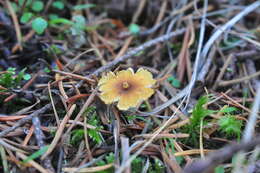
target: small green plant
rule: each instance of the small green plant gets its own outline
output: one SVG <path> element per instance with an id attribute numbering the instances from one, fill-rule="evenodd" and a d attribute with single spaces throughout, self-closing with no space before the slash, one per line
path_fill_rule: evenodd
<path id="1" fill-rule="evenodd" d="M 158 173 L 165 172 L 165 166 L 164 165 L 159 159 L 155 158 L 154 161 L 154 162 L 152 165 L 151 163 L 148 169 L 148 172 L 151 173 Z"/>
<path id="2" fill-rule="evenodd" d="M 201 97 L 200 97 L 197 103 L 194 107 L 192 111 L 192 114 L 190 118 L 190 122 L 188 125 L 184 126 L 184 130 L 188 133 L 190 134 L 190 139 L 189 137 L 186 141 L 187 143 L 191 143 L 196 146 L 198 145 L 198 136 L 201 123 L 204 125 L 208 122 L 206 120 L 205 122 L 205 117 L 217 111 L 206 109 L 205 106 L 208 102 L 209 100 L 208 96 L 203 96 Z"/>
<path id="3" fill-rule="evenodd" d="M 7 69 L 6 72 L 0 75 L 0 85 L 6 88 L 12 88 L 19 87 L 21 85 L 21 81 L 24 80 L 29 80 L 31 78 L 30 74 L 26 74 L 26 72 L 25 74 L 26 68 L 25 68 L 22 70 L 16 75 L 16 69 L 11 67 Z"/>
<path id="4" fill-rule="evenodd" d="M 177 88 L 180 88 L 181 84 L 179 80 L 172 76 L 171 76 L 170 77 L 169 76 L 167 80 L 173 87 Z"/>
<path id="5" fill-rule="evenodd" d="M 96 111 L 96 107 L 92 106 L 91 106 L 87 108 L 84 114 L 87 118 L 87 123 L 91 125 L 97 127 L 94 129 L 88 129 L 87 132 L 88 136 L 97 144 L 103 143 L 102 142 L 102 134 L 98 131 L 104 128 L 102 127 L 104 126 L 100 125 L 100 121 L 97 115 Z M 82 129 L 76 129 L 72 131 L 72 134 L 71 141 L 70 141 L 72 145 L 76 145 L 80 143 L 78 142 L 84 139 L 84 130 Z"/>
<path id="6" fill-rule="evenodd" d="M 133 173 L 137 173 L 142 172 L 142 169 L 144 165 L 144 159 L 140 157 L 138 157 L 134 159 L 131 164 L 132 171 Z"/>
<path id="7" fill-rule="evenodd" d="M 240 120 L 238 120 L 233 116 L 229 114 L 224 116 L 218 121 L 219 127 L 219 128 L 223 133 L 227 135 L 227 137 L 236 136 L 238 139 L 239 140 L 241 135 L 242 121 Z"/>
<path id="8" fill-rule="evenodd" d="M 82 141 L 84 138 L 84 130 L 82 129 L 76 129 L 72 131 L 71 134 L 71 138 L 70 143 L 75 146 L 79 144 L 81 140 Z"/>
<path id="9" fill-rule="evenodd" d="M 96 166 L 101 166 L 112 163 L 115 161 L 115 158 L 113 153 L 109 153 L 103 160 L 101 160 L 96 163 L 98 165 Z M 113 167 L 106 170 L 96 172 L 98 173 L 112 173 L 114 172 L 114 168 Z"/>
<path id="10" fill-rule="evenodd" d="M 236 119 L 235 116 L 231 115 L 231 113 L 237 110 L 235 107 L 231 107 L 225 106 L 220 110 L 211 110 L 206 108 L 205 106 L 208 102 L 209 100 L 208 96 L 204 96 L 200 98 L 192 111 L 192 114 L 190 118 L 190 123 L 186 126 L 184 128 L 185 131 L 189 133 L 191 137 L 185 142 L 190 142 L 195 145 L 198 145 L 198 141 L 197 139 L 199 132 L 199 130 L 202 123 L 203 127 L 207 122 L 205 119 L 207 116 L 211 114 L 220 112 L 224 114 L 219 120 L 218 122 L 219 128 L 219 130 L 223 133 L 228 137 L 235 136 L 239 139 L 240 139 L 242 125 L 242 121 Z"/>
<path id="11" fill-rule="evenodd" d="M 88 120 L 87 119 L 88 124 L 89 124 L 96 127 L 95 129 L 88 129 L 88 134 L 93 141 L 98 144 L 102 143 L 102 136 L 100 132 L 98 131 L 104 128 L 102 127 L 104 126 L 99 125 L 101 124 L 96 112 L 96 107 L 92 106 L 90 107 L 86 110 L 85 115 L 87 116 Z"/>
<path id="12" fill-rule="evenodd" d="M 192 115 L 190 119 L 190 125 L 189 125 L 191 130 L 194 131 L 194 129 L 197 129 L 198 131 L 201 122 L 205 117 L 217 111 L 207 109 L 206 107 L 205 109 L 205 105 L 208 103 L 209 99 L 208 96 L 202 96 L 204 97 L 200 97 L 197 103 L 192 111 Z"/>
<path id="13" fill-rule="evenodd" d="M 220 110 L 210 110 L 206 108 L 205 107 L 209 100 L 207 96 L 202 96 L 204 97 L 199 98 L 198 102 L 195 106 L 192 112 L 192 115 L 190 119 L 190 123 L 188 126 L 188 132 L 191 136 L 191 139 L 194 145 L 198 144 L 197 139 L 197 135 L 198 135 L 201 123 L 204 125 L 208 122 L 204 120 L 208 115 L 219 112 L 220 112 L 225 114 L 218 120 L 219 130 L 223 133 L 228 137 L 235 136 L 239 139 L 240 139 L 242 125 L 242 121 L 236 119 L 235 116 L 231 115 L 231 113 L 237 110 L 235 107 L 224 107 Z"/>
<path id="14" fill-rule="evenodd" d="M 18 0 L 18 4 L 13 2 L 11 4 L 13 8 L 16 12 L 21 12 L 21 7 L 25 7 L 22 12 L 23 12 L 20 17 L 20 22 L 23 24 L 31 23 L 31 26 L 34 31 L 38 34 L 43 34 L 45 30 L 49 27 L 55 27 L 62 24 L 70 26 L 74 32 L 79 33 L 79 31 L 82 36 L 81 30 L 82 31 L 88 30 L 87 29 L 84 16 L 80 15 L 73 16 L 71 20 L 59 16 L 59 14 L 65 7 L 65 3 L 61 0 L 54 1 L 52 2 L 50 7 L 55 12 L 44 17 L 41 13 L 44 9 L 44 1 L 42 0 Z M 72 6 L 72 10 L 82 10 L 95 7 L 95 4 L 80 4 L 73 7 Z"/>

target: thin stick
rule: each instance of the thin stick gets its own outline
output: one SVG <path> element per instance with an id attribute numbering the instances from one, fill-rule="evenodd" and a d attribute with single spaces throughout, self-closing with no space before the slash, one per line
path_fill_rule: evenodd
<path id="1" fill-rule="evenodd" d="M 244 142 L 248 142 L 252 139 L 255 129 L 255 125 L 257 121 L 259 108 L 260 108 L 260 86 L 258 85 L 257 95 L 256 95 L 254 103 L 248 120 L 246 127 L 244 131 L 244 134 L 242 139 Z"/>
<path id="2" fill-rule="evenodd" d="M 31 114 L 24 118 L 18 121 L 17 122 L 17 123 L 1 132 L 0 133 L 0 138 L 3 137 L 9 133 L 13 131 L 24 124 L 30 120 L 34 117 L 44 113 L 45 112 L 49 109 L 51 108 L 51 104 L 50 103 L 46 105 L 39 109 L 35 111 Z"/>
<path id="3" fill-rule="evenodd" d="M 48 82 L 48 89 L 49 95 L 51 102 L 52 106 L 56 121 L 58 128 L 60 126 L 60 122 L 58 114 L 56 110 L 56 109 L 53 99 L 51 89 L 50 82 Z"/>
<path id="4" fill-rule="evenodd" d="M 213 87 L 215 90 L 217 88 L 218 84 L 218 83 L 222 78 L 225 72 L 233 57 L 234 57 L 233 54 L 230 54 L 224 64 L 222 68 L 221 69 L 220 73 L 218 75 L 215 83 Z"/>
<path id="5" fill-rule="evenodd" d="M 86 77 L 79 75 L 68 72 L 57 70 L 53 70 L 53 72 L 59 73 L 64 75 L 73 77 L 77 79 L 83 80 L 88 82 L 91 83 L 96 82 L 94 80 L 89 78 L 90 77 Z"/>
<path id="6" fill-rule="evenodd" d="M 8 9 L 10 13 L 15 27 L 16 35 L 18 43 L 18 47 L 19 47 L 21 51 L 22 49 L 22 36 L 19 24 L 17 17 L 17 15 L 15 13 L 14 9 L 13 9 L 11 4 L 9 0 L 6 0 L 6 4 Z"/>
<path id="7" fill-rule="evenodd" d="M 46 146 L 44 141 L 45 137 L 41 129 L 41 125 L 40 120 L 38 116 L 34 116 L 32 119 L 32 123 L 33 123 L 35 129 L 34 130 L 34 137 L 35 135 L 37 145 L 41 148 L 44 148 Z M 53 167 L 52 166 L 51 161 L 49 157 L 45 157 L 47 158 L 43 159 L 42 163 L 46 169 L 49 169 L 47 170 L 54 173 L 55 172 Z"/>
<path id="8" fill-rule="evenodd" d="M 231 80 L 227 81 L 223 81 L 219 83 L 219 86 L 226 86 L 239 83 L 244 82 L 260 75 L 260 71 L 259 71 L 255 73 L 241 78 Z"/>
<path id="9" fill-rule="evenodd" d="M 41 158 L 44 159 L 53 151 L 59 140 L 62 135 L 63 129 L 64 131 L 65 126 L 68 121 L 70 117 L 74 111 L 76 107 L 75 103 L 74 106 L 73 104 L 67 113 L 58 127 L 59 127 L 55 135 L 55 136 L 52 141 L 48 149 Z"/>

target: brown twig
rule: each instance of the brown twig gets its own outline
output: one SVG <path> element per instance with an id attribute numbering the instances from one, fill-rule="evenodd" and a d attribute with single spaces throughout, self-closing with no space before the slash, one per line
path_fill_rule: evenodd
<path id="1" fill-rule="evenodd" d="M 249 75 L 244 77 L 231 80 L 227 81 L 221 81 L 219 84 L 219 86 L 226 86 L 239 83 L 249 80 L 256 77 L 260 75 L 260 71 L 257 72 L 253 74 L 251 74 Z"/>
<path id="2" fill-rule="evenodd" d="M 41 125 L 40 120 L 38 116 L 33 116 L 32 118 L 32 122 L 34 126 L 34 134 L 36 139 L 37 145 L 41 148 L 45 147 L 45 143 L 44 141 L 45 137 L 41 129 Z M 50 158 L 46 157 L 48 158 L 43 159 L 42 164 L 43 162 L 44 167 L 49 171 L 53 173 L 55 172 L 53 167 L 52 166 Z"/>
<path id="3" fill-rule="evenodd" d="M 49 104 L 51 103 L 47 104 L 41 108 L 35 111 L 26 117 L 16 122 L 16 124 L 6 129 L 1 132 L 0 133 L 0 138 L 3 137 L 9 133 L 13 131 L 21 126 L 32 119 L 34 117 L 42 114 L 51 108 L 51 104 Z"/>
<path id="4" fill-rule="evenodd" d="M 22 50 L 22 36 L 20 27 L 17 16 L 15 13 L 14 9 L 13 9 L 11 4 L 9 0 L 6 0 L 6 4 L 9 11 L 11 15 L 15 28 L 17 40 L 18 42 L 16 46 L 14 47 L 13 52 L 17 51 L 14 49 L 16 48 L 20 48 L 18 49 Z"/>

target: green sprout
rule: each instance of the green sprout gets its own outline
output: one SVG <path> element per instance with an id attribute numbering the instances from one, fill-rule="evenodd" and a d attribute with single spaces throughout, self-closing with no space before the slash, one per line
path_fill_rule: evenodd
<path id="1" fill-rule="evenodd" d="M 31 75 L 25 73 L 26 69 L 25 67 L 23 70 L 21 70 L 16 76 L 16 69 L 11 67 L 9 67 L 6 71 L 6 72 L 0 75 L 0 85 L 6 88 L 12 88 L 19 87 L 21 84 L 22 80 L 29 80 L 31 77 Z"/>

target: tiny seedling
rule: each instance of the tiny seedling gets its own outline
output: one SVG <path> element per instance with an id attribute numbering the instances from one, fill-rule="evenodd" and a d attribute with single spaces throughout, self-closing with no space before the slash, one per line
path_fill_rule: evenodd
<path id="1" fill-rule="evenodd" d="M 199 128 L 201 121 L 203 121 L 205 117 L 217 111 L 207 109 L 206 107 L 205 109 L 205 105 L 208 103 L 209 99 L 208 96 L 202 96 L 204 97 L 200 97 L 192 112 L 192 115 L 190 119 L 190 127 L 193 131 L 195 129 L 199 129 Z"/>
<path id="2" fill-rule="evenodd" d="M 96 163 L 97 166 L 103 166 L 107 164 L 114 163 L 115 161 L 115 157 L 113 153 L 109 153 L 106 157 L 105 155 L 105 158 L 101 160 Z M 98 173 L 112 173 L 114 172 L 114 168 L 113 167 L 106 170 L 96 172 Z"/>
<path id="3" fill-rule="evenodd" d="M 0 75 L 0 85 L 6 88 L 11 88 L 20 87 L 22 80 L 29 80 L 31 77 L 31 75 L 25 73 L 26 69 L 25 67 L 23 70 L 21 70 L 16 76 L 16 69 L 11 67 L 7 69 L 6 72 Z"/>
<path id="4" fill-rule="evenodd" d="M 159 173 L 167 171 L 165 169 L 164 163 L 163 165 L 162 161 L 157 158 L 156 159 L 155 157 L 154 162 L 152 165 L 151 163 L 148 169 L 148 172 L 151 173 Z"/>
<path id="5" fill-rule="evenodd" d="M 100 132 L 98 131 L 104 128 L 102 127 L 104 126 L 100 125 L 101 123 L 97 115 L 96 111 L 96 107 L 92 106 L 88 108 L 85 112 L 85 116 L 88 118 L 87 123 L 91 125 L 97 127 L 94 129 L 88 129 L 88 134 L 93 141 L 98 144 L 101 144 L 102 142 L 102 136 Z"/>
<path id="6" fill-rule="evenodd" d="M 191 143 L 197 146 L 198 144 L 197 136 L 198 137 L 201 121 L 204 126 L 207 122 L 205 121 L 205 117 L 206 117 L 211 114 L 217 111 L 207 109 L 205 106 L 206 106 L 209 100 L 208 96 L 203 96 L 201 97 L 200 97 L 196 105 L 195 104 L 193 111 L 192 109 L 192 114 L 190 118 L 190 123 L 186 126 L 184 126 L 184 129 L 189 133 L 191 137 L 189 138 L 188 138 L 186 142 L 193 142 Z"/>
<path id="7" fill-rule="evenodd" d="M 179 80 L 172 76 L 168 77 L 167 81 L 174 87 L 176 88 L 180 88 L 181 86 L 181 84 Z"/>
<path id="8" fill-rule="evenodd" d="M 229 114 L 224 116 L 218 121 L 219 127 L 219 129 L 225 134 L 226 134 L 227 137 L 236 136 L 239 141 L 241 135 L 242 121 L 240 120 L 238 120 L 233 116 Z"/>
<path id="9" fill-rule="evenodd" d="M 96 112 L 96 107 L 92 106 L 91 106 L 87 108 L 84 114 L 87 118 L 87 123 L 91 125 L 97 127 L 94 129 L 88 129 L 87 132 L 88 136 L 92 139 L 94 143 L 99 144 L 101 144 L 103 140 L 102 137 L 101 133 L 98 131 L 101 129 L 103 129 L 103 126 L 99 124 L 101 124 Z M 72 135 L 70 143 L 73 145 L 75 145 L 79 144 L 80 141 L 84 139 L 84 130 L 82 129 L 76 129 L 72 131 Z"/>
<path id="10" fill-rule="evenodd" d="M 84 139 L 84 130 L 82 129 L 76 129 L 72 131 L 71 134 L 71 138 L 70 143 L 75 146 L 77 146 L 80 142 L 81 141 Z"/>
<path id="11" fill-rule="evenodd" d="M 131 164 L 132 171 L 133 173 L 137 173 L 142 172 L 142 169 L 144 165 L 143 164 L 144 160 L 142 159 L 144 158 L 138 157 L 134 159 Z"/>

